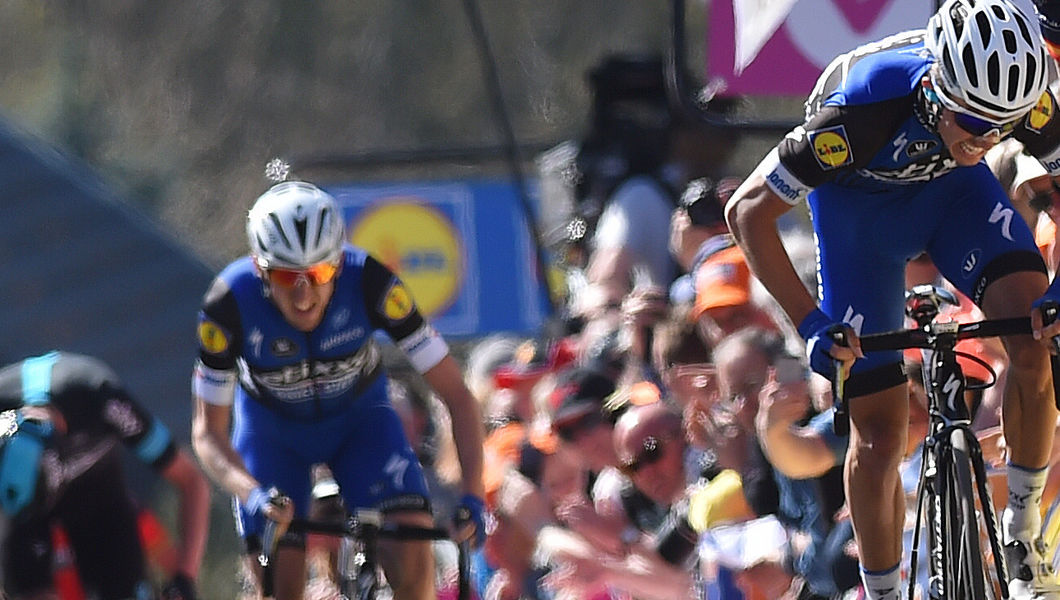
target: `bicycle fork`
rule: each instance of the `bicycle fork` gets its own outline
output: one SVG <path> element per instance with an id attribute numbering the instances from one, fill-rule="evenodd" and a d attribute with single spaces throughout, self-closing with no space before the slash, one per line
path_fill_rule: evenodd
<path id="1" fill-rule="evenodd" d="M 908 597 L 915 598 L 921 532 L 923 525 L 924 509 L 928 500 L 932 505 L 930 557 L 932 563 L 926 596 L 934 600 L 952 600 L 943 580 L 944 566 L 944 550 L 939 541 L 946 539 L 942 521 L 943 515 L 941 491 L 939 487 L 938 453 L 945 449 L 946 440 L 954 429 L 959 429 L 968 441 L 969 456 L 974 474 L 975 485 L 988 538 L 1002 598 L 1009 599 L 1006 567 L 997 526 L 997 518 L 994 511 L 985 467 L 980 446 L 973 433 L 966 424 L 946 426 L 936 433 L 927 437 L 921 451 L 921 465 L 916 497 L 916 510 L 909 568 Z"/>

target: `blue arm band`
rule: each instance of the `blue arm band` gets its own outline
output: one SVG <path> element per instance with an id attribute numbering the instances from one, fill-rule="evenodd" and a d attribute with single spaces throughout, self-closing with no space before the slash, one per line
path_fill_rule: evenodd
<path id="1" fill-rule="evenodd" d="M 812 336 L 819 330 L 824 327 L 835 322 L 831 317 L 826 314 L 819 308 L 815 308 L 800 322 L 797 328 L 798 333 L 804 340 L 808 340 Z"/>
<path id="2" fill-rule="evenodd" d="M 151 428 L 145 436 L 140 440 L 135 449 L 135 452 L 143 463 L 151 464 L 160 457 L 169 445 L 171 438 L 169 431 L 161 422 L 156 419 L 152 423 Z"/>

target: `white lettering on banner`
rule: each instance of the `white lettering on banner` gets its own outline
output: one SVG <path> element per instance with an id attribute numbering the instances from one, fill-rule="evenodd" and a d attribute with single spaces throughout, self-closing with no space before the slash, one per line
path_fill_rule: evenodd
<path id="1" fill-rule="evenodd" d="M 784 26 L 789 38 L 805 59 L 819 68 L 825 68 L 836 54 L 879 39 L 898 31 L 923 28 L 932 14 L 931 4 L 912 0 L 879 0 L 875 1 L 841 0 L 801 0 L 792 7 Z M 875 16 L 870 23 L 864 23 L 866 13 L 875 12 Z"/>
<path id="2" fill-rule="evenodd" d="M 999 202 L 994 208 L 992 213 L 989 218 L 989 223 L 994 224 L 1000 221 L 1002 225 L 1002 234 L 1008 241 L 1013 241 L 1010 230 L 1011 221 L 1014 211 L 1010 208 L 1006 208 Z"/>

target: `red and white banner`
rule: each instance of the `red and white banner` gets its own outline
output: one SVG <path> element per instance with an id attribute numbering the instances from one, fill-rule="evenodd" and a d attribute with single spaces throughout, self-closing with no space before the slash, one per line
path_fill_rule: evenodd
<path id="1" fill-rule="evenodd" d="M 820 72 L 835 56 L 861 45 L 901 31 L 923 28 L 934 11 L 934 0 L 713 0 L 709 13 L 707 82 L 723 86 L 718 93 L 723 96 L 756 95 L 807 96 Z"/>

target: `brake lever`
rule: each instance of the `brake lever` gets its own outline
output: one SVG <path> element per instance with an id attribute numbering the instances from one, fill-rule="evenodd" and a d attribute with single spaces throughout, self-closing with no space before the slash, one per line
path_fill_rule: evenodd
<path id="1" fill-rule="evenodd" d="M 848 436 L 850 427 L 847 400 L 845 396 L 845 379 L 843 371 L 843 364 L 840 359 L 833 360 L 834 374 L 831 380 L 833 403 L 833 432 L 838 436 Z M 848 342 L 845 332 L 841 327 L 828 333 L 834 344 L 847 346 Z"/>
<path id="2" fill-rule="evenodd" d="M 1060 314 L 1060 305 L 1055 301 L 1050 300 L 1042 303 L 1040 309 L 1042 316 L 1043 326 L 1047 326 L 1055 322 Z M 1060 336 L 1054 336 L 1051 338 L 1052 346 L 1056 354 L 1060 354 Z"/>

